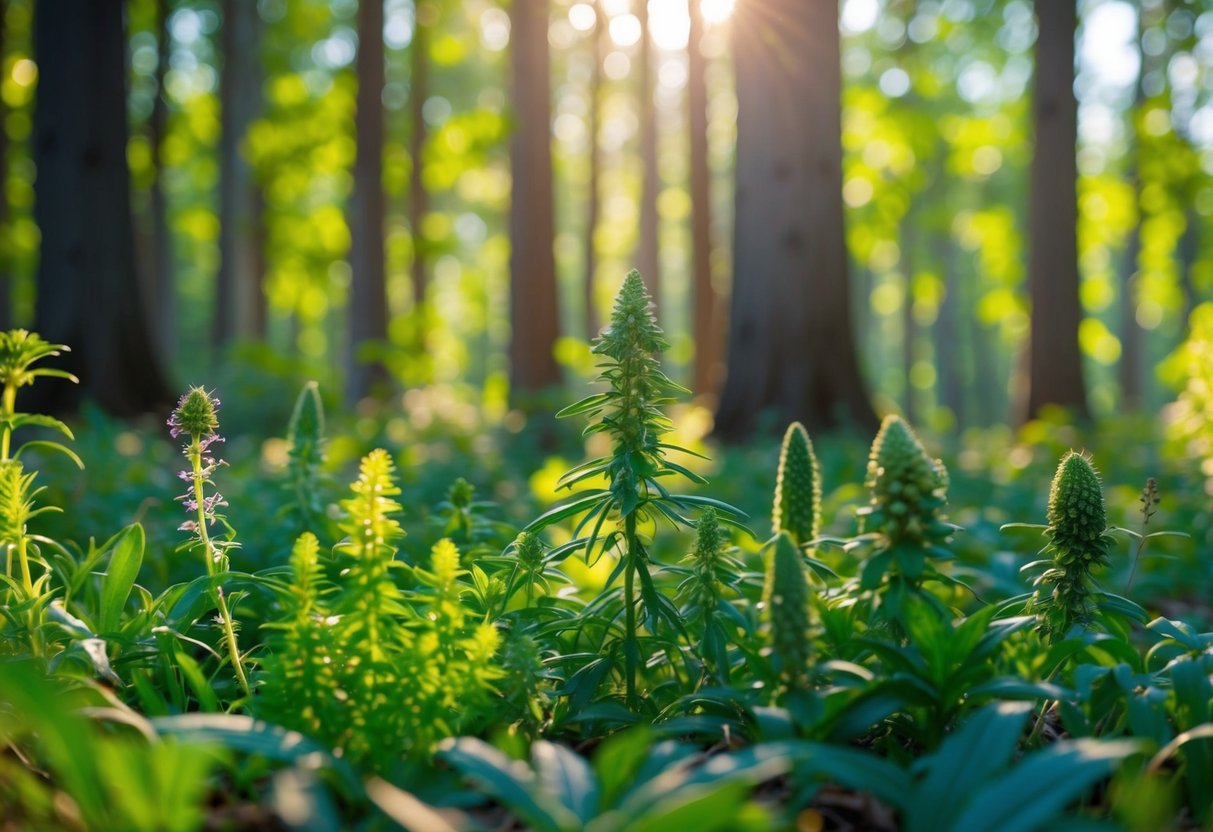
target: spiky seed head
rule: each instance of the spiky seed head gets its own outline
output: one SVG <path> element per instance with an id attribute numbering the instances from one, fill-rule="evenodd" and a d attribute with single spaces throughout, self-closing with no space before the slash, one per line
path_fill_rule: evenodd
<path id="1" fill-rule="evenodd" d="M 1082 454 L 1070 451 L 1062 457 L 1052 482 L 1049 497 L 1047 518 L 1053 543 L 1060 550 L 1083 549 L 1100 540 L 1106 530 L 1106 511 L 1098 473 L 1089 459 Z"/>
<path id="2" fill-rule="evenodd" d="M 787 531 L 798 545 L 803 546 L 818 536 L 821 511 L 821 493 L 820 468 L 807 432 L 801 423 L 794 422 L 788 426 L 782 442 L 772 516 L 773 532 Z"/>
<path id="3" fill-rule="evenodd" d="M 600 354 L 604 354 L 622 362 L 632 354 L 661 352 L 669 346 L 655 318 L 652 300 L 639 272 L 633 269 L 627 274 L 615 300 L 609 326 L 602 334 L 593 351 Z"/>
<path id="4" fill-rule="evenodd" d="M 696 524 L 696 539 L 694 551 L 694 559 L 698 568 L 713 569 L 719 561 L 723 552 L 724 542 L 716 509 L 709 507 L 704 510 Z"/>
<path id="5" fill-rule="evenodd" d="M 316 446 L 322 442 L 325 429 L 325 418 L 322 400 L 320 396 L 318 382 L 310 381 L 305 384 L 296 401 L 288 427 L 288 437 L 294 449 L 305 445 Z"/>
<path id="6" fill-rule="evenodd" d="M 867 471 L 866 485 L 871 491 L 871 511 L 869 518 L 874 529 L 886 535 L 891 542 L 944 539 L 951 530 L 941 524 L 939 515 L 946 502 L 948 475 L 941 461 L 931 459 L 908 423 L 899 416 L 891 415 L 885 418 L 871 448 Z"/>
<path id="7" fill-rule="evenodd" d="M 777 535 L 767 554 L 764 601 L 770 626 L 771 650 L 779 660 L 781 675 L 787 684 L 794 685 L 807 678 L 810 655 L 810 632 L 809 591 L 803 556 L 789 533 L 781 531 Z"/>
<path id="8" fill-rule="evenodd" d="M 168 422 L 171 434 L 175 438 L 183 434 L 193 437 L 206 437 L 216 433 L 219 426 L 217 414 L 220 404 L 219 399 L 200 386 L 194 386 L 182 395 Z"/>
<path id="9" fill-rule="evenodd" d="M 542 541 L 534 532 L 523 531 L 516 538 L 514 547 L 517 558 L 528 571 L 536 571 L 542 567 L 544 551 Z"/>

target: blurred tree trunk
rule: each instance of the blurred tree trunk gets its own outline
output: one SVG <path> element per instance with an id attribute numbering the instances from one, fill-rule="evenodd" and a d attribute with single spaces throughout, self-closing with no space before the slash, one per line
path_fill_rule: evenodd
<path id="1" fill-rule="evenodd" d="M 591 73 L 587 122 L 589 144 L 586 229 L 584 255 L 583 300 L 585 311 L 585 332 L 587 340 L 592 340 L 598 335 L 600 326 L 595 303 L 595 278 L 597 266 L 596 232 L 599 224 L 600 208 L 600 178 L 602 155 L 599 141 L 604 51 L 607 21 L 606 16 L 602 13 L 600 0 L 591 0 L 596 15 L 594 29 L 591 35 L 593 64 Z"/>
<path id="2" fill-rule="evenodd" d="M 877 422 L 862 381 L 853 341 L 841 193 L 841 81 L 838 3 L 797 0 L 752 0 L 737 5 L 733 21 L 738 113 L 737 119 L 735 252 L 727 375 L 716 419 L 716 431 L 723 439 L 738 440 L 754 432 L 763 411 L 774 411 L 776 428 L 799 419 L 813 432 L 845 426 L 868 432 Z"/>
<path id="3" fill-rule="evenodd" d="M 364 360 L 361 353 L 367 343 L 386 341 L 388 318 L 387 313 L 384 223 L 385 199 L 382 182 L 384 135 L 384 112 L 382 97 L 386 76 L 383 35 L 383 0 L 360 0 L 357 17 L 358 49 L 355 65 L 357 80 L 355 126 L 356 152 L 353 176 L 354 183 L 349 218 L 351 237 L 350 263 L 352 279 L 348 315 L 348 338 L 345 371 L 347 400 L 354 402 L 367 395 L 375 384 L 386 379 L 386 372 L 380 362 Z"/>
<path id="4" fill-rule="evenodd" d="M 155 74 L 156 93 L 148 126 L 148 136 L 153 174 L 149 196 L 149 207 L 151 222 L 151 292 L 149 308 L 153 310 L 155 337 L 166 361 L 170 361 L 174 352 L 175 330 L 175 285 L 172 262 L 172 240 L 169 225 L 167 200 L 164 188 L 163 146 L 167 135 L 168 105 L 165 80 L 169 65 L 171 50 L 170 15 L 169 0 L 157 0 L 156 4 L 158 28 L 157 63 Z"/>
<path id="5" fill-rule="evenodd" d="M 640 0 L 635 7 L 641 26 L 637 75 L 639 90 L 639 153 L 642 172 L 642 186 L 639 207 L 639 235 L 635 264 L 656 304 L 660 305 L 659 219 L 656 204 L 660 185 L 657 164 L 657 128 L 652 65 L 652 41 L 649 25 L 647 0 Z"/>
<path id="6" fill-rule="evenodd" d="M 708 101 L 706 79 L 706 62 L 701 46 L 703 31 L 701 0 L 690 0 L 690 28 L 688 42 L 688 73 L 687 78 L 691 215 L 692 305 L 692 333 L 695 350 L 692 387 L 697 395 L 715 396 L 719 388 L 721 338 L 718 303 L 712 280 L 711 256 L 712 252 L 711 225 L 711 175 L 708 138 Z"/>
<path id="7" fill-rule="evenodd" d="M 34 56 L 40 71 L 33 127 L 33 154 L 36 170 L 34 218 L 42 233 L 34 326 L 45 339 L 73 347 L 57 364 L 80 377 L 80 386 L 49 378 L 33 390 L 39 408 L 54 412 L 72 411 L 86 395 L 114 415 L 129 416 L 165 407 L 172 401 L 150 333 L 141 283 L 137 275 L 127 158 L 126 49 L 123 0 L 62 0 L 57 4 L 40 3 L 34 8 Z"/>
<path id="8" fill-rule="evenodd" d="M 1137 295 L 1140 278 L 1139 263 L 1142 219 L 1141 206 L 1141 157 L 1143 150 L 1138 125 L 1138 118 L 1146 99 L 1144 81 L 1149 71 L 1149 56 L 1141 46 L 1146 26 L 1143 22 L 1144 10 L 1139 10 L 1136 42 L 1139 59 L 1139 70 L 1133 103 L 1128 112 L 1128 127 L 1132 142 L 1127 154 L 1128 169 L 1127 176 L 1132 186 L 1137 219 L 1127 241 L 1123 260 L 1120 299 L 1121 322 L 1120 326 L 1121 355 L 1118 367 L 1122 403 L 1126 409 L 1136 411 L 1142 406 L 1144 380 L 1143 343 L 1145 333 L 1137 322 Z"/>
<path id="9" fill-rule="evenodd" d="M 12 327 L 13 309 L 13 259 L 9 234 L 10 206 L 7 190 L 9 171 L 8 157 L 10 145 L 8 135 L 7 120 L 9 108 L 1 95 L 0 97 L 0 329 L 7 330 Z M 8 40 L 6 21 L 8 4 L 6 0 L 0 0 L 0 66 L 6 66 L 5 57 Z"/>
<path id="10" fill-rule="evenodd" d="M 424 117 L 424 104 L 428 97 L 429 79 L 429 58 L 430 30 L 438 10 L 432 3 L 420 0 L 416 4 L 415 27 L 410 50 L 410 87 L 409 96 L 410 126 L 409 151 L 412 164 L 410 178 L 408 205 L 408 223 L 412 234 L 413 258 L 410 270 L 414 311 L 418 328 L 417 341 L 423 348 L 425 341 L 424 321 L 426 293 L 428 283 L 426 246 L 423 233 L 424 219 L 429 209 L 429 196 L 423 180 L 423 159 L 427 136 L 427 128 Z"/>
<path id="11" fill-rule="evenodd" d="M 901 265 L 903 284 L 902 323 L 902 343 L 901 347 L 904 383 L 904 398 L 903 409 L 904 417 L 912 423 L 916 421 L 918 412 L 913 374 L 918 344 L 916 323 L 913 312 L 914 302 L 914 247 L 916 243 L 911 210 L 904 215 L 900 223 L 900 239 Z"/>
<path id="12" fill-rule="evenodd" d="M 554 252 L 554 220 L 551 139 L 550 71 L 548 34 L 549 0 L 517 0 L 510 6 L 515 124 L 511 142 L 512 203 L 510 213 L 510 240 L 511 395 L 536 391 L 561 382 L 561 372 L 553 351 L 560 330 Z"/>
<path id="13" fill-rule="evenodd" d="M 262 340 L 265 335 L 266 324 L 263 276 L 259 269 L 261 257 L 257 251 L 259 218 L 257 214 L 258 200 L 253 172 L 242 150 L 250 127 L 260 113 L 262 101 L 261 68 L 259 54 L 259 18 L 256 5 L 245 0 L 223 0 L 223 24 L 220 31 L 222 59 L 220 79 L 221 131 L 219 152 L 220 172 L 219 263 L 211 339 L 217 348 L 239 339 Z"/>
<path id="14" fill-rule="evenodd" d="M 939 233 L 934 238 L 935 260 L 943 271 L 944 283 L 944 294 L 934 327 L 934 349 L 938 378 L 937 387 L 939 404 L 951 411 L 957 428 L 963 428 L 968 423 L 964 400 L 964 391 L 970 387 L 961 356 L 972 354 L 972 347 L 958 325 L 962 307 L 961 284 L 955 263 L 954 246 L 949 233 Z"/>
<path id="15" fill-rule="evenodd" d="M 1031 313 L 1027 353 L 1027 397 L 1020 411 L 1024 418 L 1035 418 L 1047 404 L 1071 408 L 1081 419 L 1089 416 L 1078 333 L 1082 318 L 1077 257 L 1077 167 L 1076 163 L 1077 105 L 1073 89 L 1077 0 L 1036 0 L 1039 29 L 1034 90 L 1035 151 L 1030 172 L 1028 273 Z"/>

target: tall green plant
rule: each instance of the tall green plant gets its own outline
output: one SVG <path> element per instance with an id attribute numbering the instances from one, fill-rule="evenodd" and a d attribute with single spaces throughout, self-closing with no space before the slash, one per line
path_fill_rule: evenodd
<path id="1" fill-rule="evenodd" d="M 653 629 L 662 618 L 678 627 L 677 611 L 660 597 L 653 584 L 648 548 L 640 530 L 650 521 L 663 516 L 679 527 L 690 523 L 681 512 L 693 506 L 713 505 L 728 515 L 741 514 L 735 508 L 704 497 L 671 494 L 661 480 L 678 475 L 699 484 L 706 480 L 668 458 L 669 452 L 690 452 L 662 440 L 672 427 L 663 410 L 678 395 L 690 392 L 672 382 L 662 371 L 656 354 L 669 347 L 652 311 L 652 302 L 638 271 L 628 273 L 616 298 L 609 326 L 597 340 L 592 352 L 604 358 L 599 379 L 609 387 L 557 413 L 558 417 L 585 415 L 594 419 L 584 432 L 586 436 L 602 433 L 610 437 L 613 453 L 589 461 L 568 471 L 561 480 L 561 486 L 570 488 L 589 479 L 606 475 L 608 487 L 590 490 L 535 520 L 527 529 L 535 531 L 566 518 L 585 513 L 576 534 L 589 527 L 589 535 L 576 541 L 591 560 L 601 539 L 603 551 L 619 544 L 620 561 L 607 586 L 623 573 L 623 639 L 625 702 L 632 708 L 638 704 L 637 675 L 643 660 L 639 638 L 638 597 Z M 619 528 L 600 539 L 600 531 L 609 519 L 616 522 Z"/>

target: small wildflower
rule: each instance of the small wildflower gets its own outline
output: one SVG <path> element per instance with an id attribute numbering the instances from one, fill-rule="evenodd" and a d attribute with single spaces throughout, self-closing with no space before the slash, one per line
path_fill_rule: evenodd
<path id="1" fill-rule="evenodd" d="M 201 387 L 193 387 L 181 396 L 176 407 L 167 422 L 172 438 L 178 438 L 183 435 L 188 435 L 192 438 L 204 438 L 215 434 L 218 427 L 217 412 L 220 406 L 220 400 Z"/>

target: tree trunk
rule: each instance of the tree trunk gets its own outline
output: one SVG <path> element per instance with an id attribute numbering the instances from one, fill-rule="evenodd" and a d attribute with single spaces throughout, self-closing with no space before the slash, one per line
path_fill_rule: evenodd
<path id="1" fill-rule="evenodd" d="M 943 271 L 945 288 L 934 329 L 934 344 L 937 375 L 937 402 L 951 412 L 957 429 L 965 427 L 968 423 L 964 400 L 964 391 L 971 388 L 961 356 L 971 354 L 972 346 L 958 324 L 962 308 L 961 287 L 953 244 L 949 233 L 934 234 L 935 260 Z"/>
<path id="2" fill-rule="evenodd" d="M 736 5 L 733 26 L 738 108 L 737 127 L 734 266 L 727 376 L 716 420 L 716 432 L 724 439 L 739 440 L 754 432 L 763 410 L 774 414 L 773 430 L 800 419 L 812 432 L 847 426 L 866 433 L 877 425 L 875 415 L 861 379 L 852 333 L 841 192 L 841 72 L 837 3 L 797 0 L 754 0 Z"/>
<path id="3" fill-rule="evenodd" d="M 902 307 L 902 356 L 904 387 L 903 413 L 905 418 L 912 423 L 916 421 L 918 413 L 915 388 L 912 377 L 917 354 L 917 328 L 913 313 L 914 297 L 913 289 L 914 273 L 913 249 L 915 244 L 914 231 L 911 218 L 913 212 L 909 210 L 900 222 L 900 257 L 904 292 Z"/>
<path id="4" fill-rule="evenodd" d="M 690 28 L 688 42 L 688 73 L 687 77 L 691 214 L 692 302 L 693 306 L 692 329 L 695 351 L 692 386 L 697 395 L 715 396 L 719 388 L 720 365 L 720 341 L 719 312 L 716 293 L 712 283 L 711 258 L 712 250 L 711 227 L 711 176 L 708 139 L 708 102 L 706 80 L 706 61 L 701 48 L 703 21 L 700 0 L 690 0 Z"/>
<path id="5" fill-rule="evenodd" d="M 158 43 L 157 48 L 158 59 L 155 73 L 156 94 L 148 126 L 148 135 L 153 173 L 149 196 L 149 209 L 151 220 L 151 281 L 152 292 L 149 306 L 154 312 L 154 331 L 157 343 L 166 361 L 170 361 L 174 353 L 175 331 L 175 285 L 172 262 L 172 238 L 169 226 L 167 200 L 164 188 L 163 146 L 167 135 L 168 105 L 165 81 L 171 55 L 170 10 L 168 0 L 157 0 Z"/>
<path id="6" fill-rule="evenodd" d="M 510 235 L 511 395 L 523 394 L 561 383 L 561 370 L 554 356 L 554 347 L 559 334 L 559 315 L 554 254 L 554 221 L 551 140 L 550 72 L 548 35 L 549 0 L 515 0 L 511 7 L 512 52 L 515 126 L 511 141 L 512 202 L 510 214 Z"/>
<path id="7" fill-rule="evenodd" d="M 382 95 L 386 80 L 383 37 L 383 0 L 360 0 L 357 23 L 359 44 L 355 67 L 358 82 L 355 119 L 356 153 L 353 175 L 354 182 L 349 221 L 351 236 L 350 262 L 352 277 L 349 310 L 346 368 L 346 393 L 349 401 L 354 402 L 367 395 L 375 384 L 387 378 L 382 363 L 364 360 L 360 354 L 366 344 L 387 340 L 387 321 L 384 221 L 385 203 L 382 181 L 382 161 L 384 141 L 384 113 Z"/>
<path id="8" fill-rule="evenodd" d="M 73 350 L 58 361 L 59 366 L 80 376 L 80 386 L 53 379 L 44 380 L 34 392 L 39 410 L 70 412 L 87 396 L 115 415 L 129 416 L 165 407 L 172 402 L 150 334 L 143 293 L 136 269 L 129 172 L 127 164 L 126 47 L 122 0 L 64 0 L 35 5 L 34 52 L 40 71 L 33 130 L 33 155 L 37 170 L 34 215 L 42 234 L 34 326 L 47 341 L 68 344 Z"/>
<path id="9" fill-rule="evenodd" d="M 237 339 L 262 340 L 265 335 L 265 326 L 262 275 L 259 270 L 257 198 L 252 169 L 241 150 L 248 131 L 261 110 L 261 70 L 259 54 L 259 20 L 256 5 L 245 0 L 224 0 L 221 33 L 222 68 L 220 78 L 221 123 L 220 152 L 220 197 L 219 264 L 211 339 L 216 347 L 222 347 Z"/>
<path id="10" fill-rule="evenodd" d="M 641 24 L 637 78 L 639 89 L 639 110 L 638 115 L 639 153 L 642 170 L 642 186 L 639 207 L 639 235 L 635 264 L 656 304 L 660 306 L 659 220 L 656 204 L 660 185 L 657 164 L 657 128 L 652 65 L 652 40 L 649 26 L 647 0 L 641 0 L 635 8 Z"/>
<path id="11" fill-rule="evenodd" d="M 587 210 L 584 255 L 583 300 L 585 311 L 585 331 L 587 340 L 592 340 L 598 335 L 600 325 L 596 308 L 595 291 L 595 278 L 597 267 L 596 232 L 599 224 L 600 208 L 600 178 L 602 155 L 599 139 L 604 54 L 607 20 L 601 9 L 600 0 L 592 0 L 596 17 L 594 30 L 591 35 L 593 67 L 591 73 L 587 122 L 589 141 Z"/>
<path id="12" fill-rule="evenodd" d="M 1039 24 L 1033 107 L 1036 130 L 1035 151 L 1030 174 L 1029 234 L 1029 289 L 1031 304 L 1026 408 L 1020 408 L 1026 418 L 1035 418 L 1047 404 L 1071 408 L 1081 419 L 1089 416 L 1078 333 L 1082 318 L 1077 257 L 1077 196 L 1076 133 L 1077 105 L 1073 90 L 1076 18 L 1076 0 L 1037 0 L 1036 9 Z"/>
<path id="13" fill-rule="evenodd" d="M 429 66 L 428 55 L 430 31 L 437 10 L 431 3 L 420 0 L 416 4 L 415 27 L 410 50 L 410 94 L 409 104 L 411 133 L 409 140 L 409 151 L 412 164 L 408 200 L 408 218 L 413 244 L 413 258 L 410 270 L 414 311 L 418 328 L 418 344 L 424 346 L 425 338 L 423 323 L 427 285 L 427 253 L 423 233 L 423 221 L 429 209 L 429 196 L 423 180 L 423 157 L 427 136 L 427 130 L 423 111 L 429 88 Z"/>
<path id="14" fill-rule="evenodd" d="M 11 213 L 7 190 L 9 171 L 8 157 L 10 145 L 8 135 L 7 120 L 9 108 L 0 95 L 0 236 L 4 241 L 0 246 L 0 329 L 7 330 L 11 328 L 13 315 L 13 260 L 9 238 L 9 225 Z M 5 65 L 4 59 L 8 38 L 6 23 L 8 0 L 0 0 L 0 65 Z"/>
<path id="15" fill-rule="evenodd" d="M 1122 402 L 1126 409 L 1136 411 L 1142 407 L 1144 380 L 1144 332 L 1137 322 L 1137 290 L 1140 278 L 1139 265 L 1142 220 L 1141 205 L 1141 158 L 1143 150 L 1137 128 L 1137 118 L 1146 100 L 1143 82 L 1150 69 L 1150 57 L 1142 47 L 1143 36 L 1146 27 L 1143 21 L 1143 11 L 1139 10 L 1136 42 L 1139 59 L 1139 71 L 1133 104 L 1128 113 L 1128 126 L 1132 143 L 1128 153 L 1128 178 L 1132 186 L 1137 219 L 1127 242 L 1123 260 L 1120 303 L 1121 318 L 1120 327 L 1121 355 L 1118 368 Z"/>

